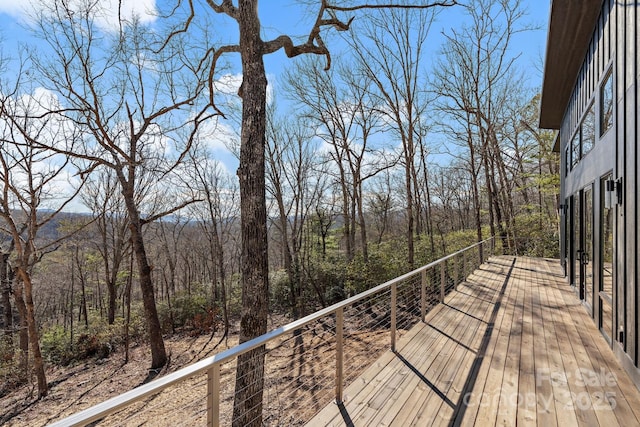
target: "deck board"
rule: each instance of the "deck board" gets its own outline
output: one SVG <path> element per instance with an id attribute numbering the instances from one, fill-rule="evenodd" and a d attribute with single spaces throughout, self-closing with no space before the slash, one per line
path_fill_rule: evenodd
<path id="1" fill-rule="evenodd" d="M 557 261 L 531 258 L 495 257 L 473 273 L 428 314 L 424 323 L 418 323 L 399 340 L 396 353 L 387 352 L 345 388 L 343 405 L 330 404 L 306 425 L 313 426 L 347 426 L 465 425 L 490 426 L 494 425 L 557 426 L 589 425 L 614 426 L 640 425 L 640 393 L 617 362 L 613 353 L 571 288 L 561 276 Z"/>

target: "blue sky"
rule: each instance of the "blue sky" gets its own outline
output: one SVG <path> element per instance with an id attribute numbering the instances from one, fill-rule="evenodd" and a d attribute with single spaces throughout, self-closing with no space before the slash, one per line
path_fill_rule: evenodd
<path id="1" fill-rule="evenodd" d="M 527 11 L 527 15 L 523 22 L 539 28 L 534 31 L 528 31 L 517 36 L 514 45 L 514 50 L 523 52 L 521 64 L 529 64 L 527 73 L 531 73 L 532 82 L 537 78 L 541 83 L 542 73 L 542 65 L 545 51 L 546 35 L 551 0 L 521 0 L 523 7 Z M 261 23 L 268 35 L 275 35 L 285 33 L 302 36 L 309 27 L 314 17 L 309 9 L 298 5 L 293 0 L 263 0 L 260 7 Z M 432 53 L 436 54 L 443 41 L 440 33 L 459 26 L 464 20 L 464 14 L 461 7 L 443 8 L 439 14 L 430 34 L 429 43 Z M 265 59 L 269 73 L 278 74 L 290 62 L 281 51 Z M 272 6 L 277 4 L 282 6 Z"/>
<path id="2" fill-rule="evenodd" d="M 539 29 L 518 35 L 513 46 L 515 53 L 521 53 L 519 65 L 526 73 L 531 87 L 539 87 L 541 83 L 547 24 L 550 4 L 550 0 L 522 0 L 522 5 L 527 11 L 527 16 L 523 22 Z M 265 40 L 284 34 L 304 38 L 315 17 L 316 8 L 308 6 L 309 1 L 303 2 L 292 0 L 262 0 L 260 4 L 260 17 Z M 0 40 L 2 40 L 2 53 L 16 58 L 19 51 L 19 42 L 29 39 L 29 32 L 24 28 L 28 23 L 28 17 L 23 10 L 39 0 L 0 0 Z M 428 43 L 429 48 L 428 57 L 434 58 L 444 41 L 441 33 L 460 26 L 465 18 L 461 7 L 444 8 L 438 16 L 429 36 Z M 140 15 L 144 21 L 153 22 L 154 18 L 152 12 L 156 7 L 175 3 L 162 0 L 122 0 L 122 10 Z M 267 57 L 265 61 L 268 75 L 277 92 L 277 78 L 293 63 L 281 51 Z M 216 26 L 220 38 L 227 43 L 236 43 L 234 25 L 228 17 L 224 20 L 217 17 Z M 234 174 L 237 163 L 221 141 L 217 146 L 217 155 L 226 167 L 229 173 Z M 116 15 L 118 0 L 99 0 L 104 2 L 113 13 L 105 15 L 101 25 L 105 31 L 117 24 Z M 330 31 L 324 38 L 333 52 L 339 51 L 339 41 L 334 32 Z M 240 79 L 239 70 L 234 70 L 226 77 L 227 81 L 239 83 Z M 364 19 L 356 13 L 355 19 Z M 205 11 L 207 6 L 200 0 Z M 73 2 L 82 0 L 67 0 Z"/>
<path id="3" fill-rule="evenodd" d="M 285 33 L 294 36 L 304 36 L 314 18 L 314 9 L 294 0 L 263 0 L 260 4 L 260 16 L 265 38 L 273 37 Z M 515 48 L 522 51 L 524 56 L 534 68 L 544 55 L 544 45 L 546 38 L 546 29 L 550 4 L 550 0 L 522 0 L 522 4 L 528 12 L 527 21 L 541 29 L 529 32 L 518 37 Z M 2 37 L 4 51 L 14 51 L 17 41 L 27 38 L 28 34 L 23 27 L 28 20 L 24 10 L 39 0 L 0 0 L 0 33 Z M 440 46 L 442 39 L 439 34 L 443 30 L 458 27 L 463 17 L 462 9 L 458 7 L 444 9 L 439 15 L 431 35 L 430 45 L 435 53 Z M 154 19 L 148 12 L 154 10 L 157 4 L 168 3 L 163 0 L 123 0 L 123 10 L 132 11 L 149 20 Z M 290 62 L 281 51 L 267 58 L 267 72 L 277 76 Z M 117 10 L 118 0 L 102 0 L 113 11 Z M 104 19 L 104 26 L 115 25 L 115 15 Z M 222 30 L 226 33 L 232 33 L 232 26 L 224 26 Z M 540 70 L 531 70 L 540 79 Z"/>

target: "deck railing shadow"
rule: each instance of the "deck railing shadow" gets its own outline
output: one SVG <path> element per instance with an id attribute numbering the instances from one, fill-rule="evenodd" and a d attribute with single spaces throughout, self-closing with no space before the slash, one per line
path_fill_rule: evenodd
<path id="1" fill-rule="evenodd" d="M 467 408 L 466 402 L 466 398 L 473 389 L 483 360 L 487 350 L 494 328 L 496 317 L 501 306 L 508 282 L 515 266 L 516 259 L 514 257 L 509 270 L 506 275 L 502 286 L 499 293 L 497 301 L 495 303 L 483 337 L 480 345 L 468 374 L 459 399 L 454 408 L 454 414 L 450 422 L 449 426 L 460 426 Z"/>
<path id="2" fill-rule="evenodd" d="M 345 422 L 349 426 L 348 414 L 342 405 L 344 389 L 387 350 L 395 351 L 398 339 L 409 332 L 416 323 L 424 321 L 429 310 L 445 300 L 445 296 L 474 272 L 494 251 L 494 239 L 490 238 L 435 261 L 406 274 L 249 341 L 205 359 L 57 422 L 52 426 L 80 426 L 100 420 L 102 425 L 120 425 L 136 423 L 136 419 L 154 419 L 154 425 L 229 425 L 233 423 L 233 398 L 238 356 L 254 349 L 265 351 L 264 377 L 256 379 L 263 384 L 263 425 L 302 425 L 333 400 L 344 410 Z"/>

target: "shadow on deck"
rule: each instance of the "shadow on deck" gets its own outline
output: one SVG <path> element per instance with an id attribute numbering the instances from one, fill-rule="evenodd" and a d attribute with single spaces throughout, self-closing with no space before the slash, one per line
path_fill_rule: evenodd
<path id="1" fill-rule="evenodd" d="M 520 425 L 567 426 L 580 425 L 623 426 L 640 425 L 640 393 L 617 362 L 613 353 L 582 305 L 565 281 L 555 260 L 506 257 L 494 257 L 478 269 L 440 304 L 427 315 L 426 322 L 417 324 L 398 343 L 396 352 L 387 352 L 344 390 L 344 403 L 328 405 L 306 425 L 315 426 L 445 425 L 449 426 L 500 425 Z"/>

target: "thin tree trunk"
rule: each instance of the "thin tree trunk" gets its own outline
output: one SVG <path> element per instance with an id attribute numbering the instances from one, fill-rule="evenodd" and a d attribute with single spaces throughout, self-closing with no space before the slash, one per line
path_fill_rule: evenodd
<path id="1" fill-rule="evenodd" d="M 125 357 L 124 364 L 128 363 L 129 359 L 129 355 L 130 335 L 129 330 L 130 324 L 131 302 L 132 277 L 133 275 L 133 253 L 131 253 L 131 256 L 129 274 L 127 280 L 125 295 L 126 300 L 125 301 L 126 310 L 125 317 L 124 333 L 125 337 Z"/>
<path id="2" fill-rule="evenodd" d="M 21 380 L 26 381 L 28 377 L 29 342 L 28 326 L 27 319 L 28 315 L 23 293 L 23 283 L 18 279 L 13 288 L 14 301 L 19 315 L 20 324 L 19 329 L 19 361 L 18 363 Z"/>
<path id="3" fill-rule="evenodd" d="M 478 173 L 476 170 L 476 156 L 475 147 L 473 143 L 473 136 L 470 128 L 468 128 L 468 142 L 470 154 L 470 172 L 472 183 L 472 187 L 474 211 L 474 215 L 476 230 L 477 242 L 482 242 L 482 234 L 481 211 L 478 181 Z M 483 245 L 479 245 L 480 258 L 484 260 Z"/>
<path id="4" fill-rule="evenodd" d="M 363 259 L 366 264 L 369 260 L 368 253 L 368 242 L 366 226 L 364 211 L 363 207 L 362 192 L 362 183 L 360 183 L 359 188 L 357 199 L 358 214 L 358 218 L 360 229 L 360 235 L 362 243 L 362 247 Z"/>
<path id="5" fill-rule="evenodd" d="M 3 322 L 5 330 L 4 333 L 5 341 L 9 349 L 13 348 L 13 319 L 11 301 L 11 289 L 8 271 L 8 263 L 9 253 L 0 253 L 0 286 L 2 289 L 2 304 L 4 308 L 4 317 Z"/>
<path id="6" fill-rule="evenodd" d="M 70 312 L 69 318 L 70 332 L 69 343 L 69 347 L 73 352 L 74 332 L 74 300 L 75 278 L 75 263 L 72 262 L 71 267 L 71 276 L 69 298 L 69 314 Z"/>
<path id="7" fill-rule="evenodd" d="M 48 387 L 44 367 L 44 363 L 39 343 L 39 338 L 37 325 L 35 319 L 35 309 L 33 300 L 32 289 L 33 289 L 30 275 L 22 268 L 18 268 L 18 273 L 24 285 L 24 293 L 27 316 L 27 323 L 29 335 L 29 343 L 32 350 L 34 362 L 34 371 L 37 379 L 38 397 L 41 398 L 48 394 Z"/>
<path id="8" fill-rule="evenodd" d="M 405 188 L 407 200 L 406 210 L 407 220 L 407 225 L 406 236 L 407 240 L 408 256 L 407 260 L 409 268 L 412 268 L 414 264 L 414 243 L 413 239 L 414 227 L 413 198 L 412 183 L 410 166 L 405 164 Z M 405 161 L 409 161 L 413 157 L 406 153 L 405 154 Z"/>
<path id="9" fill-rule="evenodd" d="M 77 246 L 75 252 L 76 263 L 78 267 L 79 278 L 81 287 L 81 304 L 80 311 L 82 315 L 82 320 L 84 320 L 85 327 L 87 328 L 89 327 L 88 320 L 87 306 L 86 291 L 86 287 L 84 273 L 82 270 L 79 257 L 79 250 Z"/>
<path id="10" fill-rule="evenodd" d="M 350 198 L 349 198 L 345 173 L 344 173 L 342 164 L 339 161 L 338 164 L 340 171 L 341 182 L 340 182 L 342 191 L 343 205 L 342 209 L 344 222 L 343 226 L 344 232 L 344 237 L 346 241 L 346 254 L 347 262 L 353 261 L 354 249 L 352 245 L 351 234 L 351 223 L 350 219 L 349 208 Z"/>
<path id="11" fill-rule="evenodd" d="M 425 222 L 429 236 L 430 248 L 431 252 L 431 256 L 435 259 L 435 243 L 433 233 L 434 229 L 433 225 L 432 212 L 432 206 L 430 188 L 429 184 L 430 182 L 427 166 L 426 156 L 424 146 L 422 141 L 420 141 L 420 157 L 423 170 L 424 182 L 425 193 L 426 197 L 426 203 Z"/>

